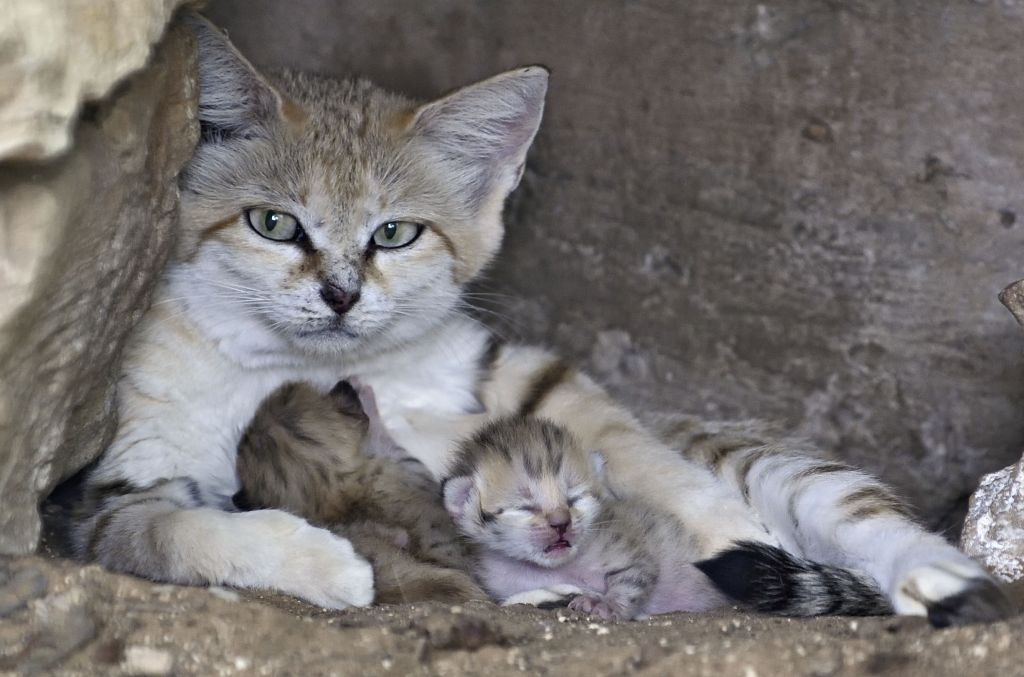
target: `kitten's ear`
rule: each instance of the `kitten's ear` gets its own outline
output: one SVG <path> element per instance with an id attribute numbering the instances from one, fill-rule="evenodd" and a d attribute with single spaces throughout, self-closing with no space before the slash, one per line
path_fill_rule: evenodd
<path id="1" fill-rule="evenodd" d="M 447 478 L 443 484 L 442 489 L 444 506 L 453 519 L 459 519 L 465 512 L 469 504 L 474 486 L 473 479 L 468 476 Z"/>
<path id="2" fill-rule="evenodd" d="M 594 450 L 590 454 L 591 467 L 602 488 L 606 491 L 614 498 L 618 498 L 612 490 L 609 484 L 606 469 L 607 463 L 606 458 L 602 452 L 598 450 Z"/>
<path id="3" fill-rule="evenodd" d="M 206 136 L 225 137 L 256 134 L 267 122 L 284 117 L 291 110 L 291 117 L 301 117 L 301 113 L 295 104 L 283 98 L 275 89 L 230 42 L 225 34 L 208 20 L 196 13 L 189 13 L 185 18 L 197 41 L 199 98 L 198 115 Z"/>
<path id="4" fill-rule="evenodd" d="M 343 415 L 354 418 L 360 418 L 364 419 L 368 417 L 361 403 L 359 394 L 351 382 L 347 380 L 342 380 L 333 387 L 329 394 L 331 399 L 337 408 Z"/>
<path id="5" fill-rule="evenodd" d="M 532 66 L 503 73 L 480 82 L 460 89 L 438 100 L 422 106 L 414 113 L 412 131 L 438 151 L 439 160 L 449 166 L 449 173 L 474 203 L 478 204 L 491 199 L 503 200 L 515 187 L 521 177 L 527 151 L 539 127 L 543 112 L 549 73 L 545 67 Z"/>

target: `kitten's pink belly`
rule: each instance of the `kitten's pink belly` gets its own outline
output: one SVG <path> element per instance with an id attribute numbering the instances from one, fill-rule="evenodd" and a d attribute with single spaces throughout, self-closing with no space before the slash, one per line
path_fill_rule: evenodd
<path id="1" fill-rule="evenodd" d="M 603 577 L 591 575 L 570 565 L 552 569 L 546 569 L 528 563 L 496 558 L 485 562 L 482 578 L 483 587 L 494 597 L 503 600 L 518 594 L 560 584 L 570 584 L 585 590 L 601 593 L 606 589 Z"/>
<path id="2" fill-rule="evenodd" d="M 701 612 L 717 608 L 726 604 L 727 600 L 713 585 L 707 577 L 692 565 L 679 563 L 671 566 L 664 566 L 658 582 L 645 609 L 646 614 L 653 615 L 678 611 Z"/>

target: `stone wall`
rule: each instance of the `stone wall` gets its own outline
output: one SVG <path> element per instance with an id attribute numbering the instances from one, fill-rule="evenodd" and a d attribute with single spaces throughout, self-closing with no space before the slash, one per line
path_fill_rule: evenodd
<path id="1" fill-rule="evenodd" d="M 170 1 L 130 5 L 92 0 L 88 3 L 32 2 L 18 8 L 24 15 L 50 17 L 37 26 L 44 34 L 19 43 L 0 30 L 0 47 L 17 56 L 11 63 L 1 59 L 0 87 L 10 87 L 21 108 L 0 104 L 0 149 L 9 156 L 0 165 L 0 516 L 0 554 L 27 552 L 35 548 L 41 530 L 36 505 L 55 485 L 93 459 L 109 441 L 115 423 L 113 406 L 119 355 L 127 334 L 148 304 L 150 290 L 166 259 L 177 216 L 177 173 L 188 158 L 196 140 L 193 38 L 180 26 L 164 38 L 143 71 L 123 82 L 120 77 L 143 66 L 169 17 Z M 51 155 L 62 150 L 64 136 L 73 141 L 69 150 L 50 160 L 30 161 L 24 158 Z M 55 49 L 53 43 L 89 42 L 74 49 Z M 19 63 L 24 67 L 23 79 L 7 78 Z M 82 16 L 58 20 L 52 17 L 77 12 Z M 6 125 L 17 117 L 24 126 Z"/>
<path id="2" fill-rule="evenodd" d="M 775 418 L 893 482 L 936 525 L 954 525 L 979 476 L 1017 459 L 1024 439 L 1022 338 L 995 293 L 1024 272 L 1024 134 L 1024 4 L 997 0 L 792 0 L 777 2 L 701 0 L 472 2 L 468 0 L 301 0 L 213 0 L 209 12 L 256 63 L 347 75 L 359 72 L 395 89 L 426 96 L 518 64 L 543 62 L 553 69 L 548 112 L 522 188 L 512 206 L 504 255 L 483 288 L 506 296 L 489 298 L 509 336 L 554 344 L 640 408 L 677 408 L 719 417 Z"/>

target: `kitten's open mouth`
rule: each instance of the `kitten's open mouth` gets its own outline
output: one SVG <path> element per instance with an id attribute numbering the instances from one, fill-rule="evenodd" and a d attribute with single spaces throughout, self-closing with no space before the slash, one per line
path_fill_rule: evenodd
<path id="1" fill-rule="evenodd" d="M 572 547 L 570 542 L 564 539 L 559 539 L 559 540 L 546 547 L 544 551 L 546 553 L 561 552 L 569 549 Z"/>

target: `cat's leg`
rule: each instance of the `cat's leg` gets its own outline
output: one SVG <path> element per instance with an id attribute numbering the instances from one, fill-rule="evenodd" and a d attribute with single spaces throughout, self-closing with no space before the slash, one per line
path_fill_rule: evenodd
<path id="1" fill-rule="evenodd" d="M 1012 608 L 1001 588 L 982 566 L 933 533 L 917 524 L 887 486 L 869 475 L 841 463 L 819 460 L 810 455 L 791 452 L 789 447 L 767 446 L 734 448 L 716 460 L 721 474 L 732 482 L 789 549 L 817 562 L 865 571 L 878 582 L 891 601 L 897 613 L 927 616 L 933 624 L 941 626 L 999 619 L 1012 614 Z"/>
<path id="2" fill-rule="evenodd" d="M 600 451 L 605 461 L 606 481 L 609 489 L 619 498 L 642 501 L 674 515 L 694 537 L 694 545 L 698 558 L 709 557 L 737 541 L 753 541 L 777 544 L 776 540 L 749 505 L 704 465 L 684 457 L 645 429 L 636 418 L 585 375 L 569 370 L 556 379 L 546 375 L 558 367 L 559 362 L 549 357 L 548 369 L 536 368 L 535 385 L 529 391 L 531 400 L 520 408 L 520 412 L 544 417 L 564 426 L 588 449 Z"/>
<path id="3" fill-rule="evenodd" d="M 127 481 L 111 481 L 90 485 L 74 538 L 79 557 L 97 562 L 114 571 L 132 574 L 157 581 L 194 585 L 214 584 L 279 590 L 331 609 L 368 605 L 374 597 L 373 576 L 369 563 L 355 553 L 349 542 L 280 510 L 260 510 L 242 513 L 227 512 L 211 505 L 197 481 L 178 477 L 142 487 Z"/>

